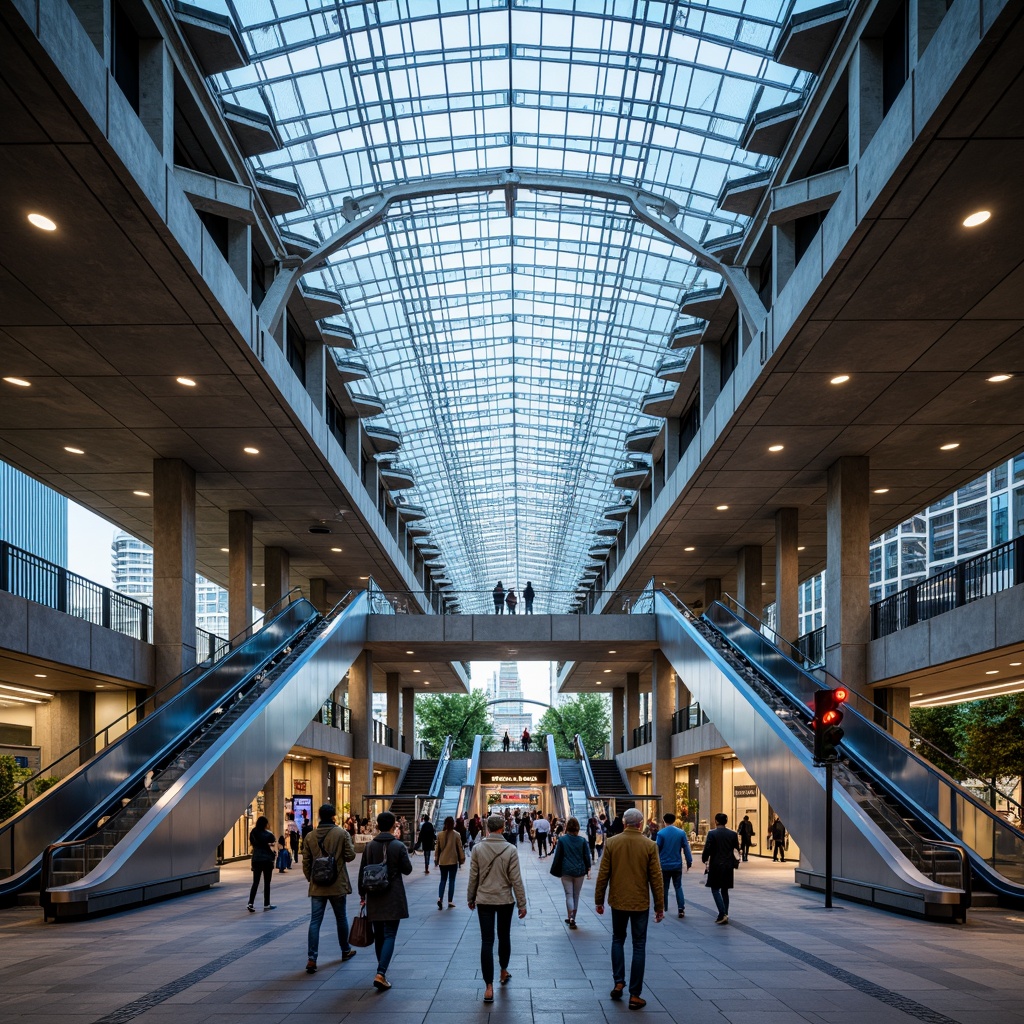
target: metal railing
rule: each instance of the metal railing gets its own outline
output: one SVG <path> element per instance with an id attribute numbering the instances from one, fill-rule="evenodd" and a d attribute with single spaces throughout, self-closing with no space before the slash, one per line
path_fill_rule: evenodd
<path id="1" fill-rule="evenodd" d="M 496 605 L 493 589 L 487 588 L 458 590 L 451 588 L 432 593 L 409 590 L 384 590 L 371 580 L 369 586 L 372 614 L 419 614 L 422 607 L 438 614 L 558 615 L 565 614 L 583 615 L 595 612 L 595 600 L 585 600 L 580 590 L 537 590 L 532 602 L 526 603 L 519 585 L 505 586 L 501 603 Z M 642 590 L 618 590 L 607 596 L 603 611 L 619 613 L 651 613 L 653 609 L 653 590 L 649 587 Z M 515 591 L 516 601 L 513 607 L 509 606 L 506 599 L 510 589 Z"/>
<path id="2" fill-rule="evenodd" d="M 652 741 L 653 737 L 653 726 L 652 722 L 647 722 L 632 729 L 632 742 L 631 749 L 635 748 Z"/>
<path id="3" fill-rule="evenodd" d="M 945 612 L 1010 588 L 1024 581 L 1024 537 L 1019 537 L 964 561 L 871 605 L 871 637 L 877 639 Z"/>
<path id="4" fill-rule="evenodd" d="M 207 662 L 214 663 L 218 661 L 231 650 L 231 643 L 226 639 L 198 627 L 196 627 L 196 662 Z"/>
<path id="5" fill-rule="evenodd" d="M 794 647 L 802 656 L 805 668 L 814 669 L 824 666 L 826 649 L 826 627 L 822 626 L 797 638 Z"/>
<path id="6" fill-rule="evenodd" d="M 94 582 L 5 541 L 0 541 L 0 590 L 146 642 L 152 642 L 152 612 L 148 605 L 117 591 Z"/>
<path id="7" fill-rule="evenodd" d="M 696 702 L 686 707 L 678 709 L 673 713 L 671 731 L 673 735 L 687 731 L 709 723 L 710 719 L 702 710 L 699 703 Z"/>
<path id="8" fill-rule="evenodd" d="M 387 747 L 392 747 L 394 742 L 394 730 L 383 722 L 377 719 L 372 719 L 373 737 L 374 742 Z"/>
<path id="9" fill-rule="evenodd" d="M 323 704 L 314 720 L 319 723 L 346 732 L 351 732 L 351 711 L 348 707 L 330 699 Z"/>

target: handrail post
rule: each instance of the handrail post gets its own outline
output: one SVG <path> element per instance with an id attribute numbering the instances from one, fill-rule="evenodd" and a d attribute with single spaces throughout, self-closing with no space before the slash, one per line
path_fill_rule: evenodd
<path id="1" fill-rule="evenodd" d="M 68 604 L 67 596 L 68 574 L 66 568 L 58 567 L 56 572 L 57 578 L 57 591 L 56 595 L 57 605 L 57 610 L 63 612 L 67 612 Z"/>
<path id="2" fill-rule="evenodd" d="M 101 594 L 101 623 L 104 628 L 111 629 L 111 603 L 112 595 L 109 588 L 103 586 Z"/>
<path id="3" fill-rule="evenodd" d="M 5 541 L 0 541 L 0 591 L 9 592 L 9 572 L 10 544 Z"/>
<path id="4" fill-rule="evenodd" d="M 963 606 L 966 602 L 965 570 L 967 565 L 964 561 L 956 565 L 955 570 L 955 607 L 958 608 Z"/>
<path id="5" fill-rule="evenodd" d="M 1024 535 L 1018 537 L 1014 539 L 1013 560 L 1013 577 L 1012 584 L 1016 585 L 1024 583 Z"/>

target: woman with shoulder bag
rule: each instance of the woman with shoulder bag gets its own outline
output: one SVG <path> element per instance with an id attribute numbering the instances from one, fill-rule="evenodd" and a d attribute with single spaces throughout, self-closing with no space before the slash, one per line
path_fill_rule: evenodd
<path id="1" fill-rule="evenodd" d="M 273 848 L 276 842 L 275 838 L 268 828 L 269 818 L 261 815 L 257 819 L 249 837 L 252 848 L 251 865 L 253 879 L 247 908 L 250 913 L 255 912 L 255 901 L 261 877 L 263 881 L 264 911 L 275 909 L 270 900 L 271 881 L 275 863 L 275 853 Z"/>
<path id="2" fill-rule="evenodd" d="M 392 832 L 396 819 L 393 813 L 386 811 L 377 815 L 378 834 L 364 847 L 358 875 L 358 888 L 362 904 L 366 909 L 366 916 L 373 928 L 375 951 L 378 959 L 377 972 L 373 981 L 374 988 L 382 992 L 391 988 L 386 973 L 393 955 L 400 920 L 410 916 L 402 876 L 411 874 L 412 866 L 406 847 Z"/>
<path id="3" fill-rule="evenodd" d="M 566 830 L 556 843 L 553 861 L 550 870 L 550 874 L 561 878 L 566 900 L 567 914 L 565 921 L 571 930 L 577 930 L 576 918 L 584 877 L 589 878 L 592 864 L 588 842 L 579 835 L 580 828 L 578 820 L 571 816 L 566 823 Z"/>
<path id="4" fill-rule="evenodd" d="M 458 870 L 465 861 L 465 855 L 463 843 L 456 828 L 453 816 L 447 816 L 444 821 L 443 830 L 435 848 L 434 863 L 440 870 L 440 879 L 438 889 L 437 907 L 441 911 L 446 881 L 448 886 L 448 908 L 455 908 L 453 900 L 455 883 Z"/>
<path id="5" fill-rule="evenodd" d="M 493 946 L 497 927 L 499 964 L 501 969 L 501 985 L 507 984 L 513 975 L 507 970 L 511 954 L 511 925 L 513 909 L 518 905 L 518 915 L 521 920 L 527 913 L 525 892 L 522 881 L 517 849 L 504 840 L 505 819 L 501 815 L 493 814 L 486 819 L 488 837 L 478 844 L 471 859 L 467 895 L 469 909 L 478 911 L 481 934 L 481 968 L 485 984 L 484 1003 L 492 1003 L 494 999 L 493 985 L 494 971 Z"/>

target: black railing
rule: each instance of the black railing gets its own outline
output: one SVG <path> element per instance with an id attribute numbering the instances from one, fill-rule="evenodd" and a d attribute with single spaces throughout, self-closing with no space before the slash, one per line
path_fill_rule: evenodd
<path id="1" fill-rule="evenodd" d="M 373 741 L 388 748 L 393 746 L 394 733 L 393 729 L 377 719 L 373 719 Z"/>
<path id="2" fill-rule="evenodd" d="M 699 703 L 695 703 L 679 709 L 672 715 L 672 727 L 671 731 L 673 735 L 707 724 L 710 720 L 700 707 Z"/>
<path id="3" fill-rule="evenodd" d="M 339 729 L 346 732 L 351 732 L 351 711 L 348 707 L 329 699 L 322 706 L 314 720 L 327 726 Z"/>
<path id="4" fill-rule="evenodd" d="M 1004 590 L 1024 581 L 1024 537 L 1019 537 L 958 564 L 880 601 L 871 606 L 872 639 L 878 639 L 904 628 Z"/>
<path id="5" fill-rule="evenodd" d="M 823 666 L 825 661 L 826 628 L 822 626 L 799 637 L 794 646 L 803 658 L 804 668 L 811 669 Z"/>
<path id="6" fill-rule="evenodd" d="M 110 588 L 103 586 L 4 541 L 0 541 L 0 590 L 4 591 L 146 642 L 152 641 L 152 614 L 147 605 Z"/>
<path id="7" fill-rule="evenodd" d="M 205 661 L 216 662 L 231 650 L 230 642 L 226 639 L 198 627 L 196 627 L 196 662 L 200 663 Z"/>
<path id="8" fill-rule="evenodd" d="M 636 727 L 632 730 L 632 742 L 631 749 L 651 742 L 653 734 L 651 721 Z"/>

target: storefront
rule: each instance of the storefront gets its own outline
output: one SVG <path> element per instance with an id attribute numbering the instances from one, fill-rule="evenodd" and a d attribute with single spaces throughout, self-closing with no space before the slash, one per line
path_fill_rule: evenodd
<path id="1" fill-rule="evenodd" d="M 737 758 L 726 759 L 723 768 L 723 803 L 730 817 L 729 826 L 735 829 L 744 816 L 748 816 L 754 827 L 751 855 L 771 857 L 773 852 L 767 841 L 767 830 L 776 813 L 749 775 L 746 769 Z M 787 835 L 785 856 L 787 861 L 798 861 L 800 856 L 799 848 L 792 836 Z"/>
<path id="2" fill-rule="evenodd" d="M 480 772 L 483 805 L 475 810 L 483 815 L 495 810 L 503 813 L 506 809 L 513 812 L 537 810 L 546 813 L 553 808 L 548 781 L 548 774 L 545 769 L 519 771 L 499 770 Z"/>

